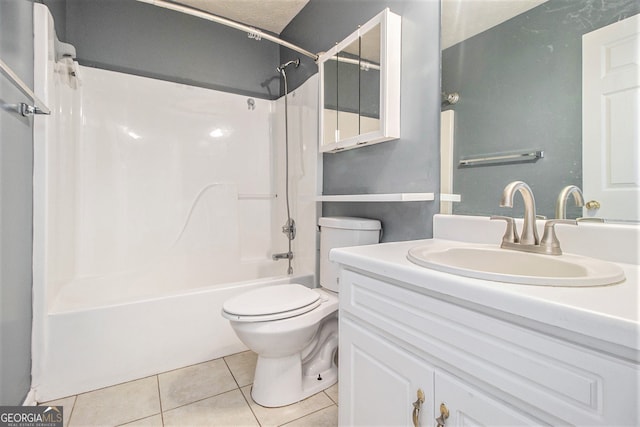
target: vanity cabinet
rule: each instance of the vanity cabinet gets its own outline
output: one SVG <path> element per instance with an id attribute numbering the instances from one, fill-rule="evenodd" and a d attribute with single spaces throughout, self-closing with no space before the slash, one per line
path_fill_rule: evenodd
<path id="1" fill-rule="evenodd" d="M 433 426 L 440 415 L 441 405 L 450 412 L 443 425 L 637 425 L 638 371 L 636 363 L 573 341 L 545 333 L 514 321 L 503 314 L 431 291 L 424 287 L 342 265 L 340 280 L 340 384 L 340 425 L 414 425 L 413 414 L 418 388 L 425 393 L 417 425 Z"/>
<path id="2" fill-rule="evenodd" d="M 393 13 L 387 8 L 330 50 L 320 55 L 318 60 L 320 87 L 319 95 L 320 127 L 319 152 L 335 152 L 399 138 L 400 134 L 400 75 L 401 53 L 401 17 Z"/>
<path id="3" fill-rule="evenodd" d="M 437 371 L 430 363 L 400 346 L 369 330 L 362 324 L 347 318 L 342 322 L 340 331 L 346 344 L 341 349 L 341 361 L 348 360 L 345 374 L 341 374 L 341 385 L 347 392 L 340 391 L 341 401 L 341 414 L 340 425 L 357 426 L 414 426 L 414 415 L 418 426 L 432 426 L 441 415 L 440 403 L 444 405 L 443 410 L 449 412 L 444 425 L 468 425 L 470 420 L 483 425 L 539 426 L 540 422 L 494 399 L 443 371 Z"/>

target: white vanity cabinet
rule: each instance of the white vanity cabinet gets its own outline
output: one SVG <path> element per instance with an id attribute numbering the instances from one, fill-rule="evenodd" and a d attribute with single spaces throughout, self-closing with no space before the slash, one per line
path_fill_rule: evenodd
<path id="1" fill-rule="evenodd" d="M 426 273 L 421 284 L 420 274 L 415 274 L 406 282 L 382 275 L 388 268 L 372 272 L 363 270 L 363 260 L 358 267 L 342 263 L 340 281 L 340 344 L 339 423 L 344 426 L 414 425 L 413 414 L 418 388 L 424 392 L 425 398 L 419 414 L 418 426 L 435 426 L 443 403 L 450 415 L 444 421 L 444 426 L 493 425 L 598 425 L 607 426 L 638 425 L 638 362 L 598 349 L 586 338 L 584 347 L 558 330 L 551 334 L 542 333 L 534 324 L 488 307 L 433 291 L 426 283 L 450 275 Z"/>
<path id="2" fill-rule="evenodd" d="M 414 426 L 414 414 L 419 426 L 433 425 L 441 414 L 439 405 L 444 404 L 449 416 L 445 420 L 445 425 L 488 425 L 533 426 L 540 425 L 540 421 L 529 417 L 518 411 L 493 399 L 444 371 L 436 371 L 430 363 L 400 346 L 371 331 L 357 321 L 347 318 L 341 324 L 342 343 L 341 353 L 344 368 L 340 383 L 341 409 L 340 425 L 351 426 Z"/>

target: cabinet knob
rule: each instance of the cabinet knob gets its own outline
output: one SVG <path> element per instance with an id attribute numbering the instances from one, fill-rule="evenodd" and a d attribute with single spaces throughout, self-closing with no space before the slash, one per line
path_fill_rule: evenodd
<path id="1" fill-rule="evenodd" d="M 425 396 L 423 391 L 419 388 L 417 391 L 417 399 L 413 404 L 413 415 L 412 413 L 413 423 L 414 427 L 419 427 L 419 412 L 420 414 L 421 407 L 425 400 Z"/>
<path id="2" fill-rule="evenodd" d="M 449 417 L 449 411 L 445 404 L 441 402 L 440 407 L 440 415 L 437 419 L 436 417 L 437 427 L 444 427 L 446 419 Z"/>

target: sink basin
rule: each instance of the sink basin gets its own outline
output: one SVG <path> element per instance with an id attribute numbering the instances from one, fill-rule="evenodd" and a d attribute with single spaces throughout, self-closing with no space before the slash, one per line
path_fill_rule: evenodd
<path id="1" fill-rule="evenodd" d="M 619 283 L 625 279 L 624 271 L 618 265 L 597 259 L 568 254 L 554 256 L 515 251 L 488 245 L 473 245 L 444 248 L 432 245 L 424 245 L 410 249 L 407 256 L 410 261 L 421 266 L 439 271 L 472 278 L 519 284 L 550 286 L 598 286 Z"/>

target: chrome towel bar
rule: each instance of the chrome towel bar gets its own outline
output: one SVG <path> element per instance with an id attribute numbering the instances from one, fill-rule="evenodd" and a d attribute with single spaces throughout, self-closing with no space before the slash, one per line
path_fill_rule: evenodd
<path id="1" fill-rule="evenodd" d="M 459 160 L 459 166 L 472 166 L 490 164 L 502 164 L 519 162 L 534 161 L 544 157 L 544 150 L 535 150 L 533 151 L 529 151 L 518 153 L 498 154 L 494 154 L 483 157 L 468 158 Z"/>
<path id="2" fill-rule="evenodd" d="M 11 83 L 23 93 L 34 105 L 29 105 L 25 103 L 16 103 L 16 111 L 23 116 L 27 116 L 35 114 L 44 114 L 49 115 L 51 111 L 33 92 L 4 61 L 0 60 L 0 70 L 2 74 L 8 78 Z"/>

